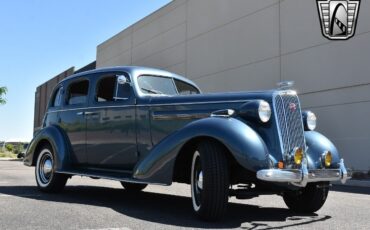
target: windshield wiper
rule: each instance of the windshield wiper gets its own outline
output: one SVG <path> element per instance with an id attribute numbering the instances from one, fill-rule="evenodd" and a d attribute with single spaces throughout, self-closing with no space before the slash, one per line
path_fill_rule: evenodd
<path id="1" fill-rule="evenodd" d="M 147 92 L 155 94 L 164 94 L 162 92 L 157 90 L 144 88 L 142 87 L 141 89 Z"/>

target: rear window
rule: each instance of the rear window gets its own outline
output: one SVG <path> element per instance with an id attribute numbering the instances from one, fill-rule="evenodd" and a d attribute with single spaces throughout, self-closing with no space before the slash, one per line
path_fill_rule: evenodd
<path id="1" fill-rule="evenodd" d="M 68 105 L 72 105 L 85 104 L 87 101 L 88 95 L 89 81 L 87 80 L 83 80 L 70 84 L 68 91 L 67 104 Z"/>
<path id="2" fill-rule="evenodd" d="M 60 87 L 56 89 L 53 95 L 51 102 L 50 107 L 57 107 L 61 106 L 62 102 L 62 89 L 64 88 Z"/>

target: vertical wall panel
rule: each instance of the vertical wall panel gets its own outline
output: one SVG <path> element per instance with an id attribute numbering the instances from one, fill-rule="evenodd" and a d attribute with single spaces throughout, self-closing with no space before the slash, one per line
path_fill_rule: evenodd
<path id="1" fill-rule="evenodd" d="M 311 109 L 319 115 L 319 130 L 335 142 L 342 154 L 355 169 L 366 170 L 370 168 L 368 144 L 367 126 L 361 123 L 370 113 L 368 106 L 370 95 L 368 88 L 370 84 L 369 72 L 370 48 L 370 16 L 367 12 L 370 8 L 370 0 L 361 0 L 361 5 L 356 36 L 347 41 L 330 41 L 322 36 L 319 17 L 315 0 L 227 0 L 175 0 L 97 47 L 97 66 L 137 64 L 162 68 L 182 74 L 195 81 L 207 92 L 272 89 L 279 80 L 294 80 L 301 97 L 303 107 Z M 356 152 L 356 159 L 351 155 L 354 148 Z M 344 128 L 337 128 L 340 124 Z"/>

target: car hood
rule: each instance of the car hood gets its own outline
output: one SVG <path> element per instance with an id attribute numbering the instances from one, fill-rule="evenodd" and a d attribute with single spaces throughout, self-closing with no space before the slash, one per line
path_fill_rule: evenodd
<path id="1" fill-rule="evenodd" d="M 143 102 L 153 106 L 165 104 L 191 104 L 213 102 L 234 102 L 239 101 L 241 102 L 251 100 L 265 100 L 271 103 L 272 99 L 272 95 L 274 94 L 275 90 L 271 90 L 267 91 L 242 92 L 213 93 L 209 93 L 190 95 L 165 96 L 154 96 L 148 97 L 143 99 Z"/>

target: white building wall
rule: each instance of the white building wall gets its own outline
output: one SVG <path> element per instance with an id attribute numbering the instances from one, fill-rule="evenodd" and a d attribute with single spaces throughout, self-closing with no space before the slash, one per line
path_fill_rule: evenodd
<path id="1" fill-rule="evenodd" d="M 253 90 L 274 88 L 277 82 L 284 80 L 293 80 L 300 95 L 303 107 L 310 109 L 318 115 L 318 130 L 329 137 L 336 145 L 349 166 L 362 170 L 370 169 L 370 90 L 370 13 L 370 0 L 362 0 L 356 36 L 346 41 L 330 41 L 322 36 L 316 2 L 312 0 L 189 0 L 174 0 L 169 4 L 99 45 L 97 49 L 97 67 L 123 65 L 138 65 L 155 67 L 170 70 L 194 80 L 205 92 Z"/>

